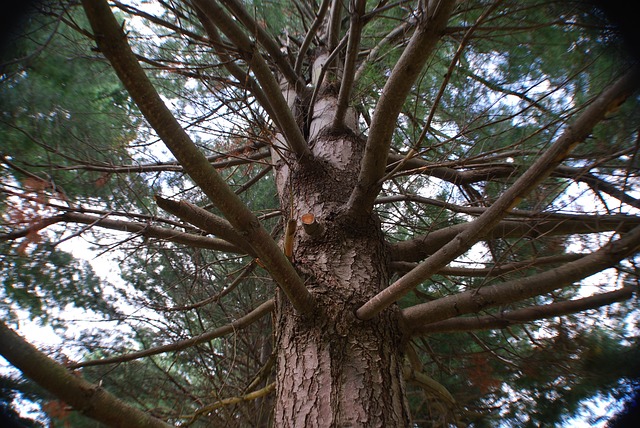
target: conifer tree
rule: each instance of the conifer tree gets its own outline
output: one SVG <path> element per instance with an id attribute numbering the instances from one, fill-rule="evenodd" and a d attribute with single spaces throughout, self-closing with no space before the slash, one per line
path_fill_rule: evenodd
<path id="1" fill-rule="evenodd" d="M 62 423 L 83 414 L 110 426 L 252 426 L 307 427 L 496 426 L 505 420 L 519 426 L 554 425 L 578 413 L 583 400 L 627 391 L 638 373 L 637 318 L 637 255 L 640 245 L 638 64 L 603 11 L 589 2 L 476 0 L 366 1 L 190 0 L 158 3 L 82 0 L 79 4 L 43 3 L 2 65 L 1 270 L 4 275 L 0 355 L 48 393 L 43 408 Z M 39 350 L 20 337 L 19 318 L 25 314 L 72 337 L 73 349 Z M 90 240 L 99 258 L 118 262 L 119 280 L 98 278 L 90 268 L 60 246 Z M 82 330 L 65 316 L 73 305 L 107 326 Z"/>

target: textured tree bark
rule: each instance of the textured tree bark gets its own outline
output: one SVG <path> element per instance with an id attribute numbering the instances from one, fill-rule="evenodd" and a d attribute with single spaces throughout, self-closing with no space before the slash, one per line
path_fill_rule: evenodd
<path id="1" fill-rule="evenodd" d="M 276 181 L 286 223 L 291 219 L 297 220 L 298 226 L 294 241 L 292 261 L 317 301 L 317 310 L 312 316 L 300 316 L 281 294 L 276 300 L 275 322 L 277 358 L 277 373 L 275 427 L 365 426 L 370 427 L 405 426 L 409 425 L 409 412 L 404 393 L 402 339 L 396 309 L 390 309 L 371 321 L 363 322 L 355 318 L 355 310 L 389 283 L 389 262 L 379 222 L 372 214 L 355 219 L 345 216 L 344 208 L 357 178 L 365 142 L 358 132 L 354 113 L 348 110 L 343 127 L 333 131 L 330 126 L 337 103 L 337 94 L 328 89 L 326 94 L 319 96 L 311 123 L 309 139 L 315 161 L 303 164 L 297 163 L 282 150 L 272 157 L 276 160 Z M 301 216 L 311 213 L 320 227 L 321 233 L 306 234 L 301 226 Z"/>

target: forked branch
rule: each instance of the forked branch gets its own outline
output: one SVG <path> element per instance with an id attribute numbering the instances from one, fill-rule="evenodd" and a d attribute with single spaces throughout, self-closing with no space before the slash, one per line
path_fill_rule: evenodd
<path id="1" fill-rule="evenodd" d="M 299 88 L 304 86 L 304 82 L 294 70 L 292 66 L 288 61 L 286 55 L 281 50 L 281 48 L 271 35 L 259 25 L 251 15 L 247 11 L 241 2 L 237 0 L 221 0 L 225 6 L 243 25 L 248 31 L 255 35 L 256 40 L 266 51 L 274 62 L 278 69 L 291 85 Z"/>
<path id="2" fill-rule="evenodd" d="M 290 108 L 282 93 L 280 85 L 274 76 L 271 70 L 255 44 L 238 25 L 235 20 L 226 13 L 215 1 L 203 0 L 192 0 L 193 4 L 223 33 L 230 39 L 244 57 L 249 67 L 260 84 L 270 106 L 276 117 L 276 121 L 290 148 L 300 160 L 306 160 L 312 157 L 311 152 L 294 117 Z"/>
<path id="3" fill-rule="evenodd" d="M 402 54 L 391 73 L 382 91 L 382 95 L 374 111 L 357 184 L 352 193 L 348 203 L 348 212 L 353 216 L 370 213 L 373 208 L 374 201 L 381 188 L 381 181 L 387 165 L 387 158 L 397 118 L 414 83 L 420 74 L 427 60 L 432 54 L 453 9 L 456 2 L 452 0 L 441 0 L 434 11 L 430 11 L 421 17 L 407 47 Z"/>
<path id="4" fill-rule="evenodd" d="M 414 326 L 421 324 L 427 324 L 470 313 L 474 313 L 487 308 L 517 302 L 563 288 L 594 274 L 611 267 L 640 250 L 640 226 L 621 238 L 606 245 L 597 251 L 580 259 L 533 276 L 517 279 L 494 285 L 486 286 L 452 295 L 447 296 L 434 301 L 410 307 L 402 311 L 406 324 Z"/>
<path id="5" fill-rule="evenodd" d="M 411 332 L 412 335 L 419 335 L 450 332 L 463 332 L 476 330 L 501 329 L 513 325 L 577 313 L 592 309 L 596 309 L 614 303 L 630 299 L 636 288 L 628 286 L 609 292 L 596 294 L 585 298 L 523 308 L 503 313 L 478 317 L 459 317 L 428 324 L 421 323 L 415 326 Z"/>
<path id="6" fill-rule="evenodd" d="M 216 235 L 229 242 L 241 248 L 251 255 L 255 255 L 251 246 L 233 227 L 228 221 L 186 201 L 175 201 L 156 195 L 155 199 L 159 207 L 185 221 L 209 233 Z"/>

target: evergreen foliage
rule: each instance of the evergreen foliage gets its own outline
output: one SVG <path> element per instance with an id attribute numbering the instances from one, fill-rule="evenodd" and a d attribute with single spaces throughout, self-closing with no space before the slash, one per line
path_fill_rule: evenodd
<path id="1" fill-rule="evenodd" d="M 369 144 L 378 108 L 394 95 L 386 90 L 424 17 L 437 2 L 366 2 L 348 106 L 357 114 L 357 131 L 345 124 L 324 130 L 310 140 L 319 114 L 308 107 L 338 100 L 349 57 L 347 42 L 355 28 L 348 8 L 335 23 L 345 44 L 317 87 L 315 62 L 331 44 L 327 26 L 332 6 L 307 51 L 297 58 L 323 2 L 220 1 L 222 9 L 256 50 L 249 53 L 221 21 L 213 32 L 201 2 L 112 3 L 114 13 L 149 80 L 188 138 L 228 186 L 229 192 L 208 192 L 187 157 L 181 163 L 168 140 L 183 141 L 154 123 L 143 104 L 153 96 L 136 97 L 140 81 L 126 82 L 91 19 L 76 5 L 52 1 L 39 4 L 0 61 L 0 318 L 18 332 L 26 321 L 53 328 L 65 341 L 49 354 L 76 375 L 158 420 L 181 426 L 273 426 L 277 398 L 272 389 L 281 359 L 277 346 L 290 293 L 276 275 L 282 266 L 261 254 L 257 222 L 242 230 L 243 212 L 229 213 L 233 193 L 283 249 L 288 219 L 297 219 L 299 205 L 331 204 L 333 193 L 370 192 L 362 176 L 330 188 L 323 180 L 338 169 L 332 162 L 341 141 Z M 586 273 L 551 290 L 495 304 L 481 293 L 498 287 L 531 288 L 529 281 L 555 269 L 560 277 L 570 264 L 600 250 L 608 258 L 607 244 L 638 232 L 640 99 L 635 93 L 611 110 L 531 191 L 514 200 L 495 223 L 444 265 L 394 301 L 393 310 L 409 319 L 397 344 L 406 358 L 406 396 L 414 426 L 560 426 L 596 397 L 612 400 L 636 393 L 640 363 L 637 299 L 638 277 L 637 240 L 612 255 L 625 254 L 593 277 Z M 387 165 L 374 198 L 372 222 L 358 206 L 322 213 L 324 227 L 358 219 L 343 235 L 327 231 L 327 243 L 343 249 L 362 236 L 384 234 L 385 286 L 404 281 L 411 273 L 497 204 L 564 134 L 635 61 L 602 10 L 587 2 L 491 1 L 468 0 L 456 3 L 425 64 L 402 101 L 389 142 Z M 98 426 L 56 397 L 13 375 L 0 377 L 0 413 L 10 421 L 40 426 L 16 414 L 16 393 L 39 404 L 51 426 Z M 311 242 L 298 219 L 294 254 L 287 257 L 301 281 L 319 303 L 328 292 L 305 262 L 323 247 L 303 247 Z M 430 308 L 473 291 L 478 310 L 465 312 L 453 301 L 456 314 L 432 321 L 428 313 L 410 317 L 412 309 Z M 621 289 L 629 291 L 622 298 L 559 314 L 548 312 L 562 304 Z M 280 91 L 290 90 L 283 113 L 260 70 L 259 52 Z M 313 168 L 286 130 L 293 123 L 313 154 Z M 275 298 L 273 314 L 242 323 L 243 317 Z M 335 251 L 346 267 L 326 275 L 347 276 L 354 257 Z M 118 278 L 100 278 L 91 265 L 110 264 Z M 359 295 L 350 305 L 354 312 L 373 298 Z M 541 315 L 521 322 L 515 315 L 535 310 Z M 504 324 L 485 328 L 479 321 L 490 318 Z M 458 329 L 447 321 L 478 322 Z M 312 193 L 295 185 L 311 181 Z M 617 427 L 625 417 L 617 416 L 608 426 Z M 301 319 L 308 315 L 292 301 Z"/>

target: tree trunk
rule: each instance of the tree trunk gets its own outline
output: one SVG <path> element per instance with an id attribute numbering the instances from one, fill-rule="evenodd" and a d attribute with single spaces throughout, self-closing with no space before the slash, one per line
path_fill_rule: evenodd
<path id="1" fill-rule="evenodd" d="M 355 318 L 355 310 L 389 284 L 387 253 L 378 219 L 372 216 L 364 218 L 348 218 L 343 210 L 357 178 L 365 141 L 358 133 L 355 114 L 348 111 L 344 129 L 336 130 L 330 128 L 337 103 L 336 91 L 328 86 L 318 99 L 307 137 L 315 159 L 309 162 L 298 162 L 281 147 L 273 155 L 276 171 L 276 181 L 285 221 L 295 220 L 297 227 L 293 242 L 292 262 L 319 303 L 312 317 L 299 316 L 281 293 L 277 299 L 275 318 L 277 357 L 277 373 L 275 427 L 363 426 L 374 427 L 407 426 L 409 422 L 408 405 L 404 394 L 402 340 L 396 311 L 389 310 L 367 323 Z M 306 232 L 301 223 L 301 217 L 310 214 L 320 228 Z"/>

